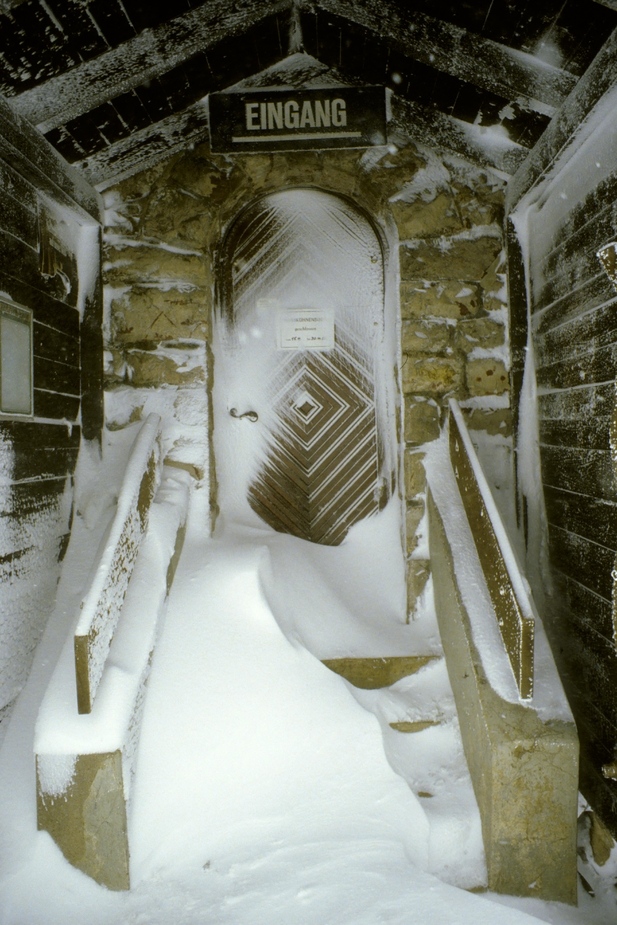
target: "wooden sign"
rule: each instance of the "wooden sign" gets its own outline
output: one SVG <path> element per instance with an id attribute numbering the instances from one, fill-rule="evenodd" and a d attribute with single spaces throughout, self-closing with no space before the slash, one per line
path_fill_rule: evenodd
<path id="1" fill-rule="evenodd" d="M 209 97 L 209 120 L 212 152 L 221 153 L 235 151 L 246 152 L 343 147 L 367 147 L 386 144 L 386 104 L 385 87 L 332 87 L 323 89 L 297 90 L 292 89 L 212 93 Z"/>

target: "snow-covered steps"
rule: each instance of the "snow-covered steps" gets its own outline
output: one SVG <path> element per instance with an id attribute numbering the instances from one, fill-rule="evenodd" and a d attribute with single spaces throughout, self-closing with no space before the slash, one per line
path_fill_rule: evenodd
<path id="1" fill-rule="evenodd" d="M 129 889 L 128 805 L 131 794 L 134 761 L 145 695 L 145 687 L 157 638 L 160 619 L 173 578 L 183 540 L 188 507 L 190 476 L 185 472 L 164 468 L 162 481 L 149 514 L 148 527 L 139 546 L 91 712 L 78 713 L 73 659 L 73 633 L 68 637 L 43 700 L 36 725 L 34 748 L 36 757 L 38 827 L 49 832 L 69 862 L 111 890 Z"/>
<path id="2" fill-rule="evenodd" d="M 343 677 L 355 687 L 366 689 L 376 689 L 388 687 L 404 678 L 416 673 L 437 656 L 433 655 L 413 656 L 367 657 L 357 657 L 326 659 L 322 659 L 322 663 L 328 668 Z"/>
<path id="3" fill-rule="evenodd" d="M 426 465 L 430 488 L 428 500 L 430 547 L 436 611 L 449 675 L 455 698 L 464 748 L 481 816 L 490 890 L 498 892 L 576 903 L 576 837 L 578 774 L 578 737 L 540 620 L 536 620 L 533 696 L 523 699 L 499 630 L 500 612 L 489 590 L 453 471 L 445 435 L 430 445 Z"/>

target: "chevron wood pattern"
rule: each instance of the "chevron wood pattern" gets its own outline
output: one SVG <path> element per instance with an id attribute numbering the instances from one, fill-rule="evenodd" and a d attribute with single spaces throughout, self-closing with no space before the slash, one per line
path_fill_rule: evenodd
<path id="1" fill-rule="evenodd" d="M 264 457 L 247 490 L 249 505 L 271 528 L 328 546 L 341 543 L 352 525 L 381 509 L 391 494 L 393 478 L 382 473 L 385 468 L 375 394 L 375 353 L 383 326 L 383 261 L 376 233 L 363 215 L 335 197 L 320 191 L 294 190 L 270 196 L 245 214 L 234 235 L 231 255 L 231 303 L 228 315 L 232 342 L 245 344 L 256 327 L 272 347 L 261 373 L 268 378 L 268 401 L 268 430 Z M 276 348 L 276 315 L 308 305 L 334 314 L 334 348 L 317 350 Z"/>

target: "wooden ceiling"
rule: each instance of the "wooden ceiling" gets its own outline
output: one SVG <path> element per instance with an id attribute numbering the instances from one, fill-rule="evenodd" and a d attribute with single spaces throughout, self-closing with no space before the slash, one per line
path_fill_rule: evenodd
<path id="1" fill-rule="evenodd" d="M 433 146 L 453 151 L 476 163 L 511 175 L 518 169 L 617 25 L 617 0 L 298 0 L 177 0 L 171 5 L 149 0 L 0 0 L 0 90 L 14 109 L 39 129 L 53 146 L 100 188 L 207 136 L 207 94 L 246 80 L 286 59 L 292 53 L 305 53 L 306 67 L 297 66 L 297 84 L 320 67 L 344 83 L 384 85 L 392 89 L 392 131 Z"/>

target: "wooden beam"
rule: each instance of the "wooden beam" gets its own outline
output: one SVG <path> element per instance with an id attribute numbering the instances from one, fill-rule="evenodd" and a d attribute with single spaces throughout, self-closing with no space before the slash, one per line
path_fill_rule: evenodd
<path id="1" fill-rule="evenodd" d="M 596 0 L 594 1 L 612 10 L 617 11 L 617 0 Z"/>
<path id="2" fill-rule="evenodd" d="M 84 177 L 68 165 L 62 157 L 28 121 L 17 113 L 7 101 L 0 97 L 0 158 L 12 167 L 36 188 L 46 193 L 55 200 L 80 213 L 90 222 L 93 217 L 98 223 L 101 213 L 100 199 Z"/>
<path id="3" fill-rule="evenodd" d="M 339 16 L 344 8 L 344 17 L 396 43 L 407 55 L 415 60 L 508 99 L 525 98 L 528 108 L 546 113 L 548 107 L 560 107 L 574 87 L 578 78 L 568 72 L 550 65 L 525 52 L 516 50 L 449 23 L 440 21 L 416 11 L 406 12 L 387 4 L 377 4 L 372 0 L 352 0 L 342 6 L 339 0 L 318 0 L 317 7 Z"/>
<path id="4" fill-rule="evenodd" d="M 208 139 L 208 110 L 205 98 L 192 105 L 182 112 L 168 117 L 129 136 L 116 142 L 106 149 L 73 165 L 88 181 L 100 191 L 136 173 L 154 166 L 172 155 Z"/>
<path id="5" fill-rule="evenodd" d="M 479 166 L 510 176 L 516 171 L 529 155 L 529 149 L 509 140 L 493 129 L 487 129 L 458 120 L 439 111 L 428 108 L 393 95 L 391 103 L 392 119 L 390 126 L 412 140 L 418 141 L 428 146 L 447 150 Z"/>
<path id="6" fill-rule="evenodd" d="M 552 120 L 524 163 L 520 167 L 509 184 L 506 205 L 508 211 L 512 211 L 524 195 L 537 185 L 563 150 L 572 140 L 580 126 L 590 115 L 603 96 L 613 89 L 617 81 L 617 28 L 607 40 L 588 69 L 578 82 L 575 89 L 556 116 Z"/>
<path id="7" fill-rule="evenodd" d="M 170 21 L 155 29 L 146 29 L 142 33 L 92 60 L 83 63 L 35 88 L 25 91 L 12 100 L 13 109 L 45 132 L 85 113 L 99 105 L 167 72 L 191 57 L 212 47 L 225 38 L 244 31 L 257 22 L 276 12 L 289 6 L 288 0 L 238 0 L 232 4 L 225 0 L 211 0 L 197 8 Z"/>
<path id="8" fill-rule="evenodd" d="M 145 128 L 74 165 L 94 187 L 100 191 L 125 178 L 153 166 L 172 155 L 208 139 L 208 111 L 205 99 L 194 104 L 181 113 L 170 116 L 151 126 Z M 501 136 L 491 129 L 483 129 L 412 102 L 393 96 L 390 128 L 406 137 L 429 146 L 447 150 L 481 167 L 509 176 L 513 174 L 529 154 L 529 150 Z"/>

